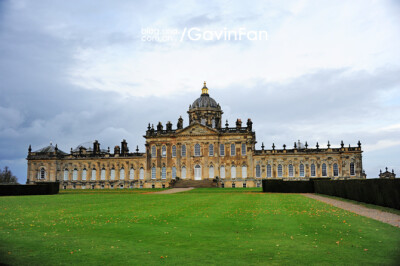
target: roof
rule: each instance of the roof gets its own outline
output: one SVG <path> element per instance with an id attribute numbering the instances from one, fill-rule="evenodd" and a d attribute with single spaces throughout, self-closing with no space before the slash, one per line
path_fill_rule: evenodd
<path id="1" fill-rule="evenodd" d="M 49 145 L 33 152 L 37 153 L 52 153 L 56 151 L 56 146 L 53 146 L 51 142 L 50 145 Z M 61 150 L 57 148 L 57 152 L 60 153 L 62 153 L 67 154 Z"/>
<path id="2" fill-rule="evenodd" d="M 218 108 L 219 110 L 219 104 L 212 98 L 207 94 L 202 94 L 199 98 L 194 101 L 190 108 L 190 109 L 197 108 L 209 107 L 214 108 Z"/>

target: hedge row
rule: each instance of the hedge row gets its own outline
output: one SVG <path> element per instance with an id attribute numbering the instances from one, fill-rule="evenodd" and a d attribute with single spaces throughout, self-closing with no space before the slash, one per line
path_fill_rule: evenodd
<path id="1" fill-rule="evenodd" d="M 340 197 L 344 198 L 391 208 L 400 209 L 400 179 L 364 179 L 360 180 L 320 180 L 298 181 L 268 180 L 263 180 L 262 183 L 264 192 L 295 193 L 316 193 Z"/>
<path id="2" fill-rule="evenodd" d="M 59 193 L 59 182 L 41 182 L 41 183 L 30 185 L 0 185 L 0 196 L 9 196 L 30 195 L 48 195 L 55 194 Z"/>

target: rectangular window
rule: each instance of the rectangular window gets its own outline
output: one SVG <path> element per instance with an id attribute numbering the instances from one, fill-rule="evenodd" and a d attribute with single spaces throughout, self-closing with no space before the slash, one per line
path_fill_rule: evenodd
<path id="1" fill-rule="evenodd" d="M 270 164 L 268 164 L 267 167 L 267 177 L 272 177 L 272 168 Z"/>
<path id="2" fill-rule="evenodd" d="M 210 144 L 209 147 L 209 155 L 210 157 L 214 156 L 214 148 L 213 144 Z"/>
<path id="3" fill-rule="evenodd" d="M 231 144 L 231 156 L 235 156 L 236 155 L 236 151 L 235 148 L 236 148 L 235 144 Z"/>
<path id="4" fill-rule="evenodd" d="M 172 147 L 172 157 L 176 157 L 176 147 L 174 144 Z"/>
<path id="5" fill-rule="evenodd" d="M 225 148 L 224 144 L 220 144 L 220 156 L 225 156 Z"/>
<path id="6" fill-rule="evenodd" d="M 186 145 L 182 145 L 181 150 L 181 155 L 182 157 L 186 157 Z"/>
<path id="7" fill-rule="evenodd" d="M 243 156 L 247 155 L 246 154 L 246 144 L 244 143 L 242 143 L 242 151 L 241 151 Z"/>

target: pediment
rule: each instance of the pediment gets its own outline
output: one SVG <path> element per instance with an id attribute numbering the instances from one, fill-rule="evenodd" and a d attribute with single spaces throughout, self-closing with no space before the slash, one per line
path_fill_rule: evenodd
<path id="1" fill-rule="evenodd" d="M 183 129 L 179 132 L 177 132 L 177 135 L 208 135 L 212 134 L 212 135 L 220 133 L 217 130 L 201 124 L 197 122 L 194 123 Z"/>

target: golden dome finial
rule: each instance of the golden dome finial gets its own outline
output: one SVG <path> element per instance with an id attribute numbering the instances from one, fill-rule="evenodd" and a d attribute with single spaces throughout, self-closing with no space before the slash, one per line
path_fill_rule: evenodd
<path id="1" fill-rule="evenodd" d="M 206 81 L 204 81 L 204 85 L 202 89 L 202 96 L 204 94 L 208 95 L 208 88 L 206 86 Z"/>

